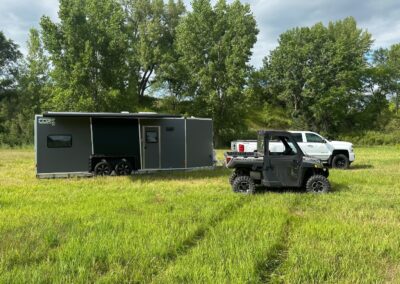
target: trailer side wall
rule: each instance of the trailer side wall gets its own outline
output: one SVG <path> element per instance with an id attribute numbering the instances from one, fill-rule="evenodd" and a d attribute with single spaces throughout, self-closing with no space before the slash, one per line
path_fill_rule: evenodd
<path id="1" fill-rule="evenodd" d="M 37 174 L 56 173 L 79 172 L 88 172 L 89 158 L 91 151 L 91 142 L 90 119 L 87 117 L 67 117 L 45 118 L 40 116 L 36 116 L 36 149 Z"/>
<path id="2" fill-rule="evenodd" d="M 212 120 L 208 119 L 193 119 L 189 118 L 186 120 L 187 158 L 187 167 L 208 167 L 213 166 L 213 127 Z"/>

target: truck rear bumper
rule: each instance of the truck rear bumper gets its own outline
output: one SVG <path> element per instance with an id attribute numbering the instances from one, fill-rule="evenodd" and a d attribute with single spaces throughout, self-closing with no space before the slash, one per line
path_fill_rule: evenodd
<path id="1" fill-rule="evenodd" d="M 354 153 L 349 153 L 349 161 L 352 162 L 355 160 L 355 153 L 353 152 Z"/>

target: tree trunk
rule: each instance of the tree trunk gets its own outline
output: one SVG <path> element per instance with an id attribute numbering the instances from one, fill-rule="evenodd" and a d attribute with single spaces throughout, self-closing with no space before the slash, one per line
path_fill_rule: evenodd
<path id="1" fill-rule="evenodd" d="M 148 83 L 151 76 L 154 70 L 154 64 L 150 69 L 145 71 L 139 83 L 138 89 L 139 101 L 141 101 L 141 100 L 144 96 L 145 91 L 148 87 Z"/>

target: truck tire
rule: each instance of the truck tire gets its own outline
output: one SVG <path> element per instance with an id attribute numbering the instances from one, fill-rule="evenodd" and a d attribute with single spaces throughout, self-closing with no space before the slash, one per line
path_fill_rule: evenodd
<path id="1" fill-rule="evenodd" d="M 248 176 L 240 175 L 242 176 L 238 176 L 234 179 L 232 187 L 234 192 L 236 193 L 249 194 L 254 194 L 255 192 L 255 184 L 253 180 Z"/>
<path id="2" fill-rule="evenodd" d="M 329 190 L 330 192 L 330 183 L 328 179 L 324 176 L 320 175 L 313 175 L 307 180 L 306 187 L 306 191 L 309 193 L 320 194 L 327 193 Z"/>
<path id="3" fill-rule="evenodd" d="M 347 169 L 349 166 L 349 160 L 347 156 L 343 154 L 338 154 L 334 156 L 332 160 L 332 167 L 338 169 Z"/>
<path id="4" fill-rule="evenodd" d="M 117 175 L 130 175 L 132 171 L 132 167 L 130 163 L 126 159 L 122 159 L 121 161 L 117 163 L 115 167 L 115 171 Z"/>
<path id="5" fill-rule="evenodd" d="M 97 163 L 94 169 L 94 174 L 99 176 L 103 176 L 110 175 L 112 171 L 111 168 L 110 164 L 105 160 L 101 161 L 102 162 Z"/>

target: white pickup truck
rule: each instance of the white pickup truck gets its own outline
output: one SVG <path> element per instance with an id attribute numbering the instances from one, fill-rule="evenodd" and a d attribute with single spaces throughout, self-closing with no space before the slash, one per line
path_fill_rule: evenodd
<path id="1" fill-rule="evenodd" d="M 355 156 L 352 143 L 341 141 L 329 141 L 317 133 L 306 131 L 290 131 L 300 147 L 305 154 L 320 159 L 323 163 L 336 168 L 345 169 L 349 167 L 351 163 L 355 160 Z M 257 140 L 237 140 L 231 142 L 231 150 L 235 152 L 253 152 L 257 150 Z M 278 148 L 284 146 L 277 142 L 271 142 L 271 147 Z"/>

